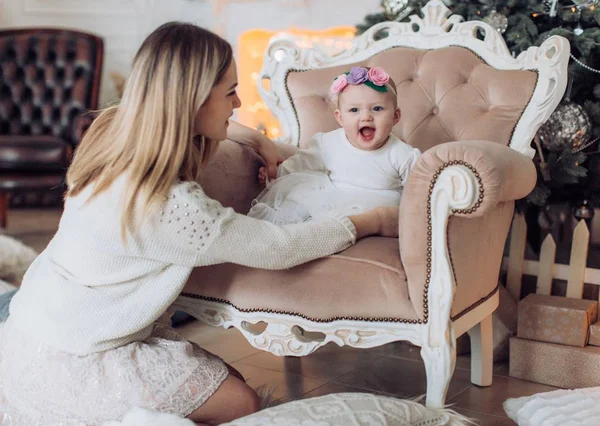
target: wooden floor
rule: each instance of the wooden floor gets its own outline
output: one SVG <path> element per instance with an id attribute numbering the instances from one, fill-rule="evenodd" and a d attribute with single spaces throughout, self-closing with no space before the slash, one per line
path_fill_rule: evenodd
<path id="1" fill-rule="evenodd" d="M 372 349 L 354 349 L 329 345 L 308 356 L 300 358 L 279 357 L 254 349 L 236 329 L 227 330 L 213 328 L 193 321 L 177 329 L 181 334 L 229 362 L 242 373 L 252 387 L 265 385 L 274 389 L 274 398 L 281 400 L 290 400 L 312 397 L 337 392 L 372 392 L 404 398 L 424 395 L 426 388 L 426 379 L 424 367 L 418 348 L 405 343 L 395 343 Z M 505 415 L 501 404 L 508 398 L 525 396 L 556 389 L 552 387 L 508 377 L 508 363 L 495 365 L 493 386 L 482 389 L 470 383 L 470 356 L 460 356 L 457 361 L 455 374 L 450 386 L 447 402 L 456 410 L 479 421 L 482 426 L 515 425 Z M 60 210 L 10 210 L 9 215 L 9 225 L 5 232 L 40 251 L 48 244 L 58 226 Z"/>

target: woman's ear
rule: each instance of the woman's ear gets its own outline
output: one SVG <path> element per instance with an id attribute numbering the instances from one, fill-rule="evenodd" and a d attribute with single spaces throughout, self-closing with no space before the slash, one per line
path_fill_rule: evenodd
<path id="1" fill-rule="evenodd" d="M 338 110 L 340 109 L 335 109 L 334 114 L 335 118 L 339 125 L 343 127 L 343 119 L 340 111 Z"/>
<path id="2" fill-rule="evenodd" d="M 396 125 L 399 121 L 401 117 L 401 112 L 399 108 L 396 108 L 395 112 L 394 110 L 393 124 Z"/>

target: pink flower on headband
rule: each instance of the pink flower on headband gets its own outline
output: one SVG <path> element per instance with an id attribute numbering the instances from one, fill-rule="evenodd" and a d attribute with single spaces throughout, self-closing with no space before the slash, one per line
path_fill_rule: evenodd
<path id="1" fill-rule="evenodd" d="M 370 81 L 374 84 L 378 86 L 383 86 L 388 83 L 388 82 L 390 78 L 388 74 L 380 67 L 372 67 L 368 72 L 368 77 Z"/>
<path id="2" fill-rule="evenodd" d="M 346 74 L 341 74 L 334 80 L 330 88 L 330 91 L 334 94 L 340 93 L 348 84 L 348 82 Z"/>

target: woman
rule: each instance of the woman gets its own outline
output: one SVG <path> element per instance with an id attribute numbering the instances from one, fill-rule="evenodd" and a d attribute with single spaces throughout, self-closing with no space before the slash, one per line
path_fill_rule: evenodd
<path id="1" fill-rule="evenodd" d="M 237 75 L 230 45 L 215 34 L 190 24 L 168 23 L 155 30 L 143 43 L 134 60 L 121 103 L 102 112 L 93 123 L 78 148 L 67 176 L 68 190 L 59 229 L 45 251 L 32 264 L 10 306 L 10 316 L 0 329 L 0 423 L 4 425 L 39 424 L 97 424 L 120 419 L 135 406 L 186 416 L 197 422 L 219 424 L 257 411 L 259 402 L 256 393 L 244 382 L 229 374 L 223 361 L 155 323 L 177 297 L 194 267 L 231 262 L 258 268 L 283 269 L 343 250 L 363 236 L 375 234 L 397 236 L 397 209 L 381 209 L 352 217 L 334 216 L 319 222 L 281 227 L 238 214 L 206 196 L 196 180 L 221 141 L 228 136 L 229 119 L 241 102 L 236 93 Z M 276 149 L 265 139 L 255 146 L 271 166 L 277 163 Z M 230 136 L 248 144 L 253 138 L 234 124 Z"/>

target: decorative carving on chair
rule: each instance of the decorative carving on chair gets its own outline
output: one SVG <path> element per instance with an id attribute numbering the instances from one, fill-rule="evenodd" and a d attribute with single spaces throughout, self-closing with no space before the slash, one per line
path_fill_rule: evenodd
<path id="1" fill-rule="evenodd" d="M 408 23 L 384 22 L 375 25 L 354 40 L 350 48 L 335 56 L 329 56 L 319 48 L 303 49 L 291 42 L 283 40 L 272 43 L 266 51 L 264 65 L 259 75 L 259 81 L 270 80 L 269 90 L 259 83 L 258 88 L 262 97 L 279 120 L 282 127 L 281 142 L 298 145 L 300 138 L 300 129 L 291 97 L 287 89 L 287 73 L 349 64 L 363 61 L 379 53 L 394 47 L 409 47 L 426 50 L 452 46 L 459 46 L 469 49 L 486 63 L 499 69 L 534 70 L 538 73 L 538 83 L 531 100 L 513 131 L 510 142 L 512 148 L 532 158 L 534 153 L 530 143 L 536 131 L 559 103 L 562 96 L 555 87 L 566 84 L 566 67 L 568 63 L 569 43 L 561 37 L 550 37 L 539 47 L 531 47 L 517 58 L 513 58 L 502 37 L 493 27 L 482 21 L 464 21 L 462 17 L 451 13 L 441 0 L 431 0 L 422 9 L 423 18 L 413 14 Z M 388 35 L 381 39 L 382 33 Z"/>
<path id="2" fill-rule="evenodd" d="M 331 342 L 341 346 L 345 345 L 360 348 L 376 347 L 393 341 L 406 340 L 416 344 L 420 342 L 421 330 L 412 325 L 404 323 L 357 323 L 347 320 L 333 321 L 316 330 L 313 322 L 294 317 L 292 321 L 285 322 L 285 318 L 279 318 L 264 312 L 243 312 L 232 306 L 204 300 L 199 304 L 197 299 L 179 297 L 170 309 L 185 311 L 209 325 L 227 328 L 234 327 L 241 331 L 250 344 L 259 349 L 267 351 L 280 356 L 304 356 Z M 268 326 L 259 334 L 248 325 L 255 324 L 265 322 Z"/>
<path id="3" fill-rule="evenodd" d="M 349 317 L 328 317 L 326 313 L 318 314 L 320 318 L 311 317 L 305 312 L 285 312 L 271 308 L 237 307 L 230 301 L 195 293 L 184 293 L 175 301 L 174 308 L 183 310 L 212 325 L 238 328 L 254 347 L 279 355 L 304 356 L 331 342 L 361 348 L 373 347 L 396 341 L 404 340 L 420 346 L 427 373 L 427 406 L 443 407 L 448 385 L 455 366 L 455 337 L 490 319 L 499 299 L 495 279 L 486 282 L 487 294 L 477 301 L 472 297 L 459 314 L 451 316 L 456 288 L 453 262 L 448 243 L 448 223 L 451 216 L 469 216 L 482 213 L 485 194 L 482 175 L 465 159 L 473 157 L 462 156 L 451 162 L 446 156 L 443 163 L 432 170 L 424 159 L 423 169 L 427 174 L 418 177 L 417 189 L 429 184 L 428 193 L 419 192 L 419 203 L 426 203 L 426 213 L 419 207 L 419 224 L 428 233 L 419 240 L 419 255 L 412 266 L 417 273 L 408 283 L 414 291 L 411 315 L 399 310 L 397 315 L 404 318 L 379 317 L 372 313 L 369 317 L 351 316 L 354 312 L 343 313 Z M 537 79 L 523 72 L 530 97 L 523 97 L 514 115 L 518 118 L 511 135 L 504 138 L 514 150 L 527 155 L 533 154 L 529 144 L 537 127 L 551 114 L 565 90 L 569 49 L 567 41 L 559 37 L 551 37 L 540 47 L 533 47 L 514 59 L 499 34 L 484 22 L 464 22 L 460 16 L 449 16 L 449 11 L 440 0 L 432 0 L 423 9 L 422 17 L 412 15 L 410 23 L 389 22 L 378 24 L 356 39 L 349 50 L 331 58 L 317 48 L 303 49 L 288 41 L 273 42 L 267 50 L 259 80 L 270 79 L 269 90 L 258 84 L 264 100 L 281 121 L 286 143 L 299 144 L 300 126 L 287 83 L 287 75 L 291 73 L 358 63 L 394 47 L 408 47 L 427 50 L 449 47 L 460 47 L 469 50 L 485 63 L 499 70 L 528 70 L 537 73 Z M 472 361 L 472 376 L 477 384 L 488 385 L 488 364 L 484 369 L 482 358 Z M 502 146 L 500 151 L 511 157 L 510 164 L 531 164 L 522 156 Z M 489 322 L 481 331 L 480 345 L 491 345 Z M 503 168 L 502 173 L 515 172 L 508 165 L 490 160 L 490 164 Z M 469 57 L 474 66 L 488 68 Z M 490 209 L 485 215 L 499 212 L 486 204 Z M 256 330 L 260 322 L 267 326 L 263 330 Z M 464 79 L 457 79 L 456 85 L 464 84 Z M 495 195 L 488 190 L 487 197 L 493 199 Z M 511 214 L 506 208 L 499 213 Z M 384 31 L 387 37 L 377 38 Z M 317 97 L 326 95 L 317 91 Z"/>

